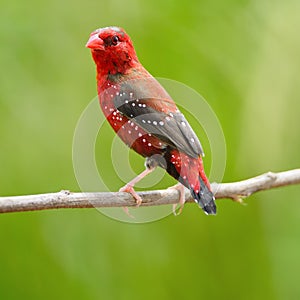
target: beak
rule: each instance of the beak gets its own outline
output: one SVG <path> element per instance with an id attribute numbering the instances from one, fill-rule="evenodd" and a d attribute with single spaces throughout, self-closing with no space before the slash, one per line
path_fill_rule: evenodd
<path id="1" fill-rule="evenodd" d="M 86 45 L 87 48 L 98 50 L 102 50 L 104 49 L 104 45 L 103 40 L 97 35 L 99 34 L 92 33 Z"/>

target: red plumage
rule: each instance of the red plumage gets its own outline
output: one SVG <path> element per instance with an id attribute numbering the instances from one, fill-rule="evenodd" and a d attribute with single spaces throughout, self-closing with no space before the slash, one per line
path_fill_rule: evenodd
<path id="1" fill-rule="evenodd" d="M 213 195 L 211 191 L 209 182 L 204 172 L 202 161 L 203 152 L 199 140 L 183 115 L 177 108 L 175 103 L 164 89 L 147 71 L 139 62 L 132 43 L 129 37 L 122 28 L 115 27 L 107 27 L 93 31 L 86 46 L 91 49 L 92 55 L 97 67 L 97 83 L 100 105 L 105 116 L 112 127 L 121 139 L 130 147 L 138 153 L 146 158 L 146 170 L 136 179 L 131 182 L 121 191 L 131 192 L 140 204 L 140 199 L 133 189 L 134 184 L 157 166 L 164 168 L 167 172 L 190 190 L 192 195 L 195 200 L 207 214 L 216 214 L 216 208 Z"/>

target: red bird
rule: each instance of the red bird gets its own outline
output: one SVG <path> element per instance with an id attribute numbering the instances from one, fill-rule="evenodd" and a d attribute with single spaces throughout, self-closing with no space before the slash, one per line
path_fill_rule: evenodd
<path id="1" fill-rule="evenodd" d="M 138 59 L 131 40 L 124 30 L 118 27 L 104 27 L 92 32 L 86 46 L 90 49 L 97 68 L 97 80 L 98 94 L 101 108 L 108 121 L 120 138 L 131 148 L 141 155 L 146 158 L 146 169 L 119 191 L 131 193 L 139 206 L 142 200 L 133 188 L 136 183 L 159 166 L 163 168 L 173 177 L 180 182 L 176 187 L 180 192 L 180 212 L 184 204 L 184 186 L 190 190 L 192 196 L 206 214 L 216 214 L 215 200 L 208 180 L 205 174 L 202 161 L 203 151 L 199 141 L 196 135 L 182 113 L 177 108 L 174 102 L 165 90 L 148 72 L 141 64 Z M 175 206 L 173 210 L 175 214 Z"/>

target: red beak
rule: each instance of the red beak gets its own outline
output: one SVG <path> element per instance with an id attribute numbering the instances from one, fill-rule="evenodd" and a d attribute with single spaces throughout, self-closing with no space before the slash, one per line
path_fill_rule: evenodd
<path id="1" fill-rule="evenodd" d="M 94 34 L 91 35 L 86 45 L 87 48 L 93 49 L 102 50 L 104 49 L 104 45 L 103 40 L 98 36 L 99 35 L 94 33 Z"/>

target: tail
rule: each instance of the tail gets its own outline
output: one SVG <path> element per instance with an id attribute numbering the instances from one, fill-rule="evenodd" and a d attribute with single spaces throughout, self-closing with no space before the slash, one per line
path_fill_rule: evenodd
<path id="1" fill-rule="evenodd" d="M 211 191 L 204 182 L 200 176 L 199 177 L 200 186 L 200 190 L 197 194 L 196 192 L 192 187 L 188 187 L 190 191 L 192 196 L 206 214 L 211 215 L 209 214 L 215 215 L 217 211 L 216 208 L 215 199 L 213 194 Z"/>
<path id="2" fill-rule="evenodd" d="M 208 214 L 215 215 L 217 210 L 214 196 L 210 188 L 209 182 L 205 174 L 204 170 L 201 155 L 197 158 L 193 158 L 187 155 L 176 150 L 173 150 L 165 156 L 167 164 L 165 167 L 168 173 L 186 187 L 190 190 L 192 196 L 205 213 Z"/>

